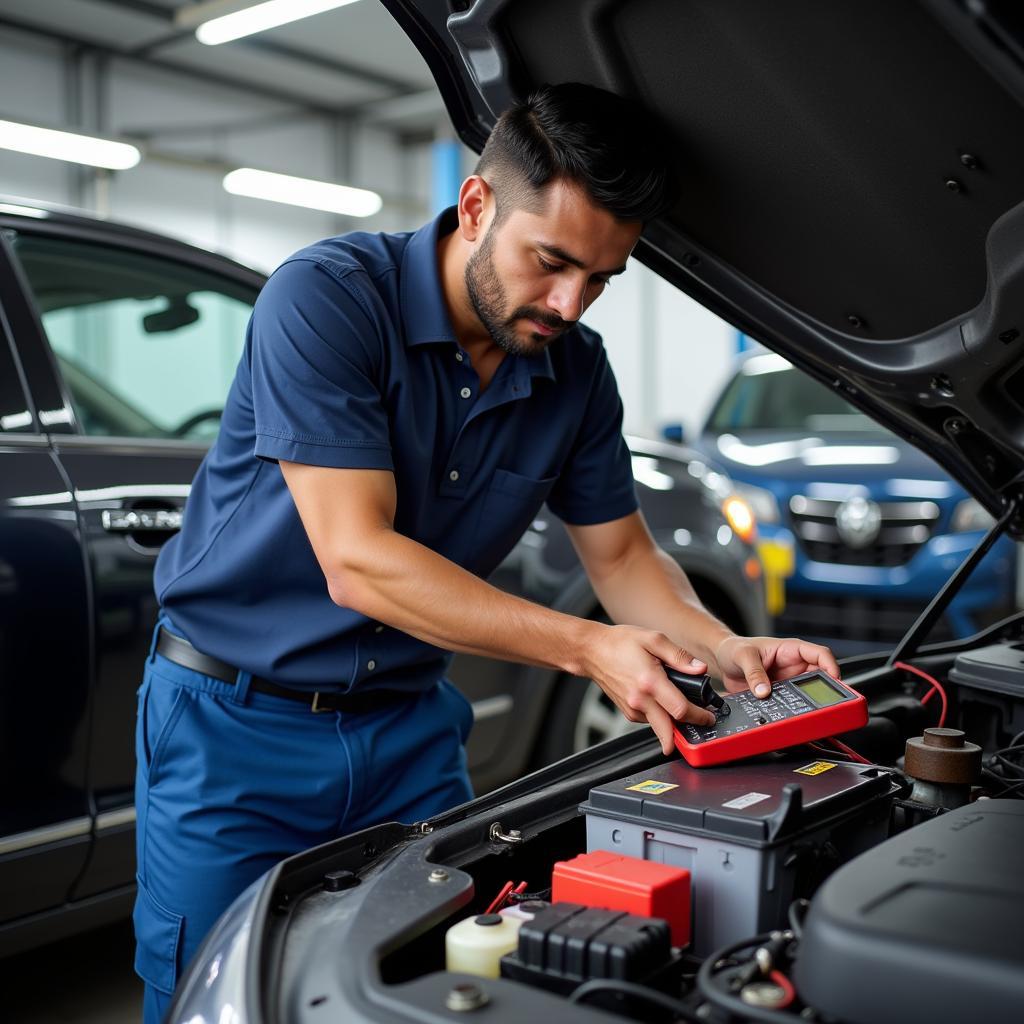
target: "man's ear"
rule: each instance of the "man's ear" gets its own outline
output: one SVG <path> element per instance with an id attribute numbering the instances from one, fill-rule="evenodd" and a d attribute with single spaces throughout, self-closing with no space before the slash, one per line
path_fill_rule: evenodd
<path id="1" fill-rule="evenodd" d="M 476 242 L 483 234 L 495 213 L 495 198 L 492 190 L 484 178 L 479 175 L 472 175 L 464 180 L 460 189 L 458 203 L 459 230 L 463 238 L 468 242 Z"/>

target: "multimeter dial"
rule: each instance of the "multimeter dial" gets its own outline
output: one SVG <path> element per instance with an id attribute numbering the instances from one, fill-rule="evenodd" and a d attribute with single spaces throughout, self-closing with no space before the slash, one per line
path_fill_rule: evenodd
<path id="1" fill-rule="evenodd" d="M 695 767 L 727 762 L 823 738 L 863 726 L 867 721 L 867 707 L 864 697 L 820 670 L 794 678 L 775 683 L 770 697 L 761 700 L 748 691 L 726 695 L 722 707 L 715 709 L 716 723 L 706 726 L 678 723 L 675 727 L 676 745 L 686 760 Z"/>

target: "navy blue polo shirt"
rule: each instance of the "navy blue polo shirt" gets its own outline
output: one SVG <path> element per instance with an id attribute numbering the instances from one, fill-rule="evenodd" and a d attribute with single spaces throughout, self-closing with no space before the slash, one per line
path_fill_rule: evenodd
<path id="1" fill-rule="evenodd" d="M 578 325 L 536 357 L 506 356 L 482 395 L 479 379 L 451 327 L 441 290 L 437 258 L 437 237 L 456 226 L 452 209 L 413 234 L 350 234 L 320 241 L 288 258 L 271 276 L 256 302 L 217 438 L 195 477 L 180 533 L 165 545 L 156 564 L 155 590 L 174 627 L 200 650 L 266 678 L 299 688 L 427 688 L 443 676 L 452 654 L 334 603 L 276 461 L 331 467 L 391 470 L 397 482 L 395 529 L 483 578 L 508 554 L 544 502 L 568 524 L 595 524 L 625 516 L 637 508 L 629 453 L 621 436 L 622 406 L 599 335 Z"/>

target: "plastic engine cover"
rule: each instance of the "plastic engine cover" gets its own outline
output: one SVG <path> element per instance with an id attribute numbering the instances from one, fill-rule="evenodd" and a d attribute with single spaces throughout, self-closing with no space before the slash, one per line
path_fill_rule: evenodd
<path id="1" fill-rule="evenodd" d="M 953 811 L 904 832 L 856 858 L 834 873 L 816 894 L 805 922 L 794 977 L 801 998 L 819 1011 L 852 1024 L 904 1024 L 908 1021 L 940 1020 L 946 1024 L 1024 1020 L 1024 801 L 984 800 Z"/>

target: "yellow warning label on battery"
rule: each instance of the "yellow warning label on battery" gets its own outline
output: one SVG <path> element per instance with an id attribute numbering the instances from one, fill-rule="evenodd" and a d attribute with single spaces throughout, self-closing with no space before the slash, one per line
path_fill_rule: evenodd
<path id="1" fill-rule="evenodd" d="M 665 783 L 654 780 L 649 780 L 627 787 L 627 790 L 636 791 L 654 795 L 658 795 L 675 788 L 678 788 L 676 784 Z"/>
<path id="2" fill-rule="evenodd" d="M 816 776 L 830 770 L 836 766 L 834 763 L 818 761 L 794 770 L 796 773 L 811 776 Z"/>

